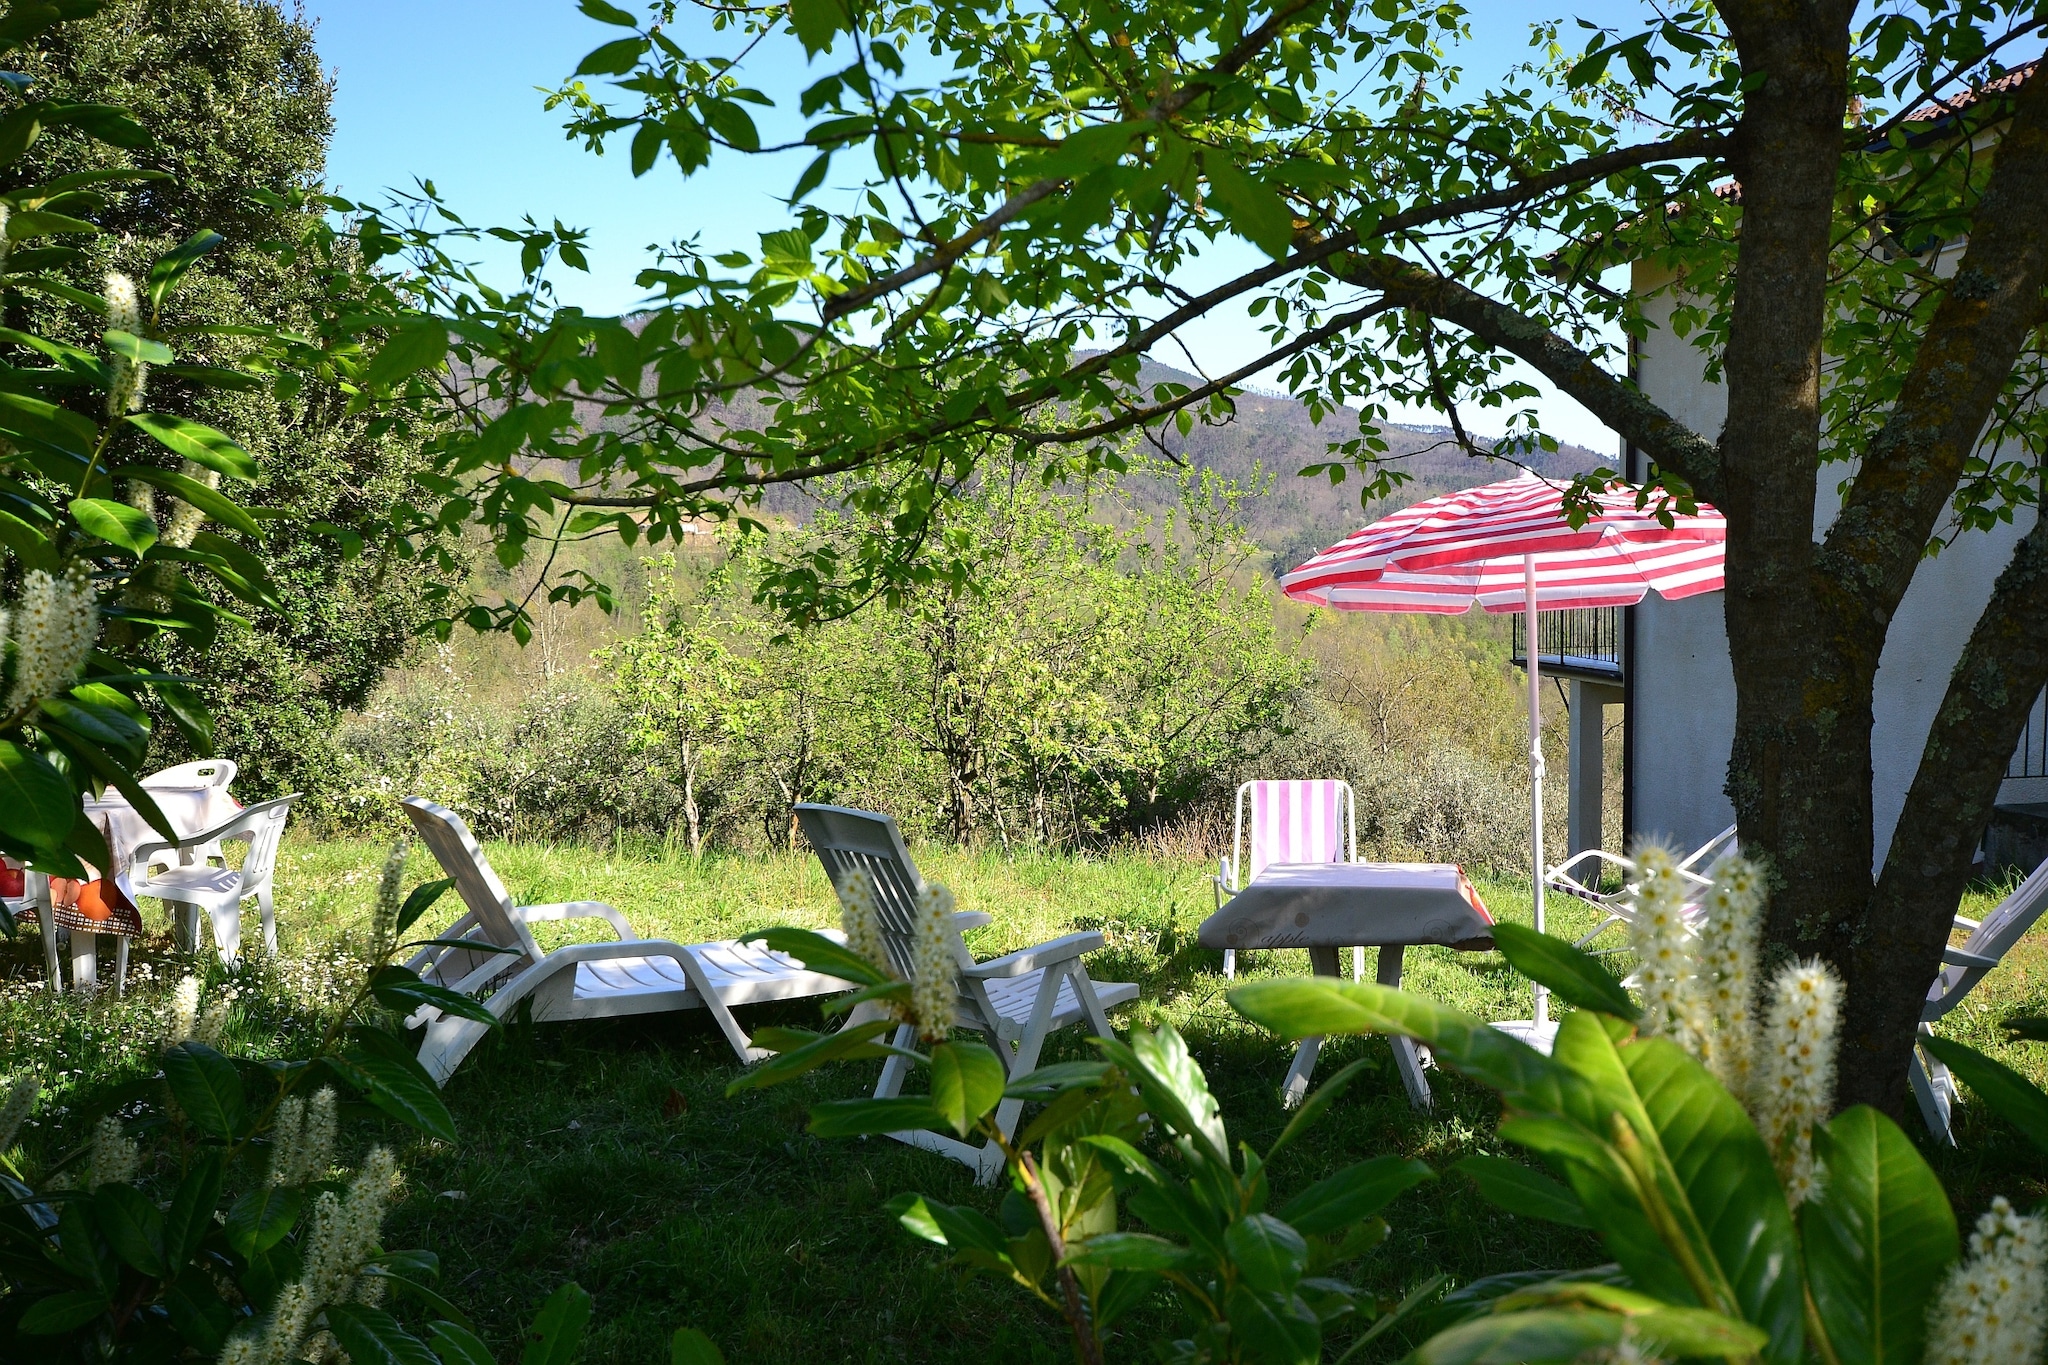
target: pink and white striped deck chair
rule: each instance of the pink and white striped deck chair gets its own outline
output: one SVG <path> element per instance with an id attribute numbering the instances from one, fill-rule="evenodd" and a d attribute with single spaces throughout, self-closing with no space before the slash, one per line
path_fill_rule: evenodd
<path id="1" fill-rule="evenodd" d="M 1232 853 L 1220 861 L 1220 874 L 1215 880 L 1217 907 L 1274 864 L 1355 862 L 1355 799 L 1350 785 L 1342 780 L 1267 780 L 1243 782 L 1236 794 Z M 1235 977 L 1236 950 L 1224 950 L 1224 975 Z M 1363 948 L 1354 948 L 1354 979 L 1363 978 Z"/>

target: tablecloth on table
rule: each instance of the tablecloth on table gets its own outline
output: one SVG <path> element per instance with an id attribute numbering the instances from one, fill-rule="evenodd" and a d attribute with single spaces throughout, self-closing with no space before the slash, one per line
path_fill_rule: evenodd
<path id="1" fill-rule="evenodd" d="M 1256 949 L 1441 944 L 1468 950 L 1492 949 L 1492 919 L 1469 880 L 1456 864 L 1355 863 L 1347 864 L 1273 864 L 1204 922 L 1197 933 L 1200 946 L 1218 949 Z"/>

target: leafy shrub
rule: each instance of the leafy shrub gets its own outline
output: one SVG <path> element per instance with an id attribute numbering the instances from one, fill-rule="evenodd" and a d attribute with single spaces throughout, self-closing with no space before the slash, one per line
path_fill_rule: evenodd
<path id="1" fill-rule="evenodd" d="M 385 694 L 373 709 L 350 720 L 339 736 L 346 778 L 341 790 L 319 813 L 350 828 L 396 828 L 399 797 L 424 793 L 458 811 L 482 837 L 536 839 L 611 836 L 622 830 L 666 831 L 681 807 L 681 796 L 653 754 L 635 742 L 630 715 L 595 688 L 566 688 L 533 693 L 512 710 L 475 699 L 450 675 L 430 677 L 404 690 Z"/>
<path id="2" fill-rule="evenodd" d="M 433 1252 L 385 1249 L 379 1236 L 399 1172 L 388 1149 L 372 1147 L 352 1174 L 338 1168 L 339 1091 L 428 1136 L 454 1140 L 454 1121 L 405 1037 L 402 1020 L 425 1006 L 496 1024 L 487 1009 L 395 963 L 413 944 L 401 940 L 449 883 L 431 882 L 399 898 L 402 845 L 386 866 L 374 925 L 350 987 L 308 1055 L 286 1063 L 242 1059 L 221 1050 L 232 990 L 210 1002 L 190 976 L 175 991 L 157 1076 L 122 1091 L 123 1106 L 98 1120 L 91 1142 L 33 1169 L 12 1153 L 14 1138 L 36 1103 L 36 1081 L 14 1081 L 0 1110 L 0 1352 L 8 1359 L 164 1361 L 194 1359 L 262 1365 L 345 1353 L 350 1359 L 474 1364 L 492 1359 L 462 1313 L 429 1286 L 439 1267 Z M 589 1295 L 570 1283 L 544 1304 L 534 1331 L 566 1360 L 590 1313 Z M 428 1345 L 401 1325 L 384 1304 L 407 1299 L 434 1315 Z"/>

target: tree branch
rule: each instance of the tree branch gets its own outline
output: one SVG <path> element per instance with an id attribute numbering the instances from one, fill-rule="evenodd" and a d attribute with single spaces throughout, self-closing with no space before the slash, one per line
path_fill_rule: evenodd
<path id="1" fill-rule="evenodd" d="M 1490 345 L 1524 360 L 1624 438 L 1650 455 L 1661 468 L 1682 476 L 1700 498 L 1717 502 L 1721 483 L 1720 457 L 1714 444 L 1685 426 L 1629 383 L 1599 366 L 1592 355 L 1545 327 L 1542 322 L 1400 257 L 1357 255 L 1334 265 L 1331 272 L 1351 284 L 1380 291 L 1387 299 L 1460 327 Z"/>
<path id="2" fill-rule="evenodd" d="M 1958 662 L 1931 728 L 1853 951 L 1898 981 L 1926 982 L 1938 971 L 1954 912 L 2012 752 L 2033 703 L 2048 682 L 2048 634 L 2039 624 L 2048 617 L 2048 518 L 2038 518 L 2002 572 Z M 1880 1049 L 1917 1025 L 1923 1002 L 1918 986 L 1909 992 L 1872 991 L 1866 1001 L 1850 1000 L 1845 1046 Z M 1902 1082 L 1895 1057 L 1879 1060 Z"/>
<path id="3" fill-rule="evenodd" d="M 1030 207 L 1067 186 L 1068 177 L 1048 177 L 1012 194 L 1001 206 L 958 237 L 938 247 L 932 254 L 869 284 L 834 297 L 826 303 L 821 317 L 828 323 L 953 263 L 979 242 L 986 240 Z M 1247 34 L 1204 73 L 1179 84 L 1156 100 L 1136 123 L 1158 123 L 1170 119 L 1208 91 L 1202 77 L 1234 74 L 1284 31 L 1304 11 L 1320 0 L 1288 0 L 1277 6 L 1261 25 Z"/>
<path id="4" fill-rule="evenodd" d="M 2048 131 L 2048 79 L 2037 77 L 2021 86 L 2010 125 L 1996 148 L 1989 184 L 1972 217 L 1968 244 L 1920 344 L 1891 415 L 1871 442 L 1837 519 L 1825 539 L 1817 564 L 1847 591 L 1847 607 L 1870 630 L 1882 632 L 1912 580 L 1934 528 L 2041 313 L 2048 275 Z"/>

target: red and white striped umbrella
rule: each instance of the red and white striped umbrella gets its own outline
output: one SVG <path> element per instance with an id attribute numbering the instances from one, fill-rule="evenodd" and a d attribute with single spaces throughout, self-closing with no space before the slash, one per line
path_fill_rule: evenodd
<path id="1" fill-rule="evenodd" d="M 1563 488 L 1530 473 L 1521 477 L 1428 499 L 1383 518 L 1308 560 L 1280 579 L 1287 597 L 1338 609 L 1460 615 L 1475 605 L 1496 613 L 1524 612 L 1530 616 L 1529 641 L 1540 639 L 1533 617 L 1544 610 L 1635 605 L 1652 589 L 1672 600 L 1722 589 L 1726 518 L 1704 503 L 1690 516 L 1673 513 L 1670 527 L 1636 503 L 1636 490 L 1618 481 L 1596 495 L 1596 508 L 1577 528 L 1564 515 Z M 1544 760 L 1541 747 L 1540 648 L 1526 650 L 1530 744 L 1534 925 L 1540 933 L 1545 928 L 1543 825 Z M 1546 990 L 1537 986 L 1533 1020 L 1501 1022 L 1500 1028 L 1547 1051 L 1556 1031 L 1548 1018 Z"/>
<path id="2" fill-rule="evenodd" d="M 1635 490 L 1619 483 L 1597 495 L 1597 510 L 1577 529 L 1565 521 L 1560 487 L 1532 474 L 1433 498 L 1391 514 L 1314 556 L 1280 580 L 1287 596 L 1309 603 L 1353 610 L 1457 614 L 1477 605 L 1492 613 L 1527 610 L 1526 569 L 1534 557 L 1537 610 L 1634 605 L 1653 589 L 1671 600 L 1721 589 L 1726 521 L 1719 512 L 1703 503 L 1694 515 L 1674 514 L 1671 528 L 1635 505 Z"/>

